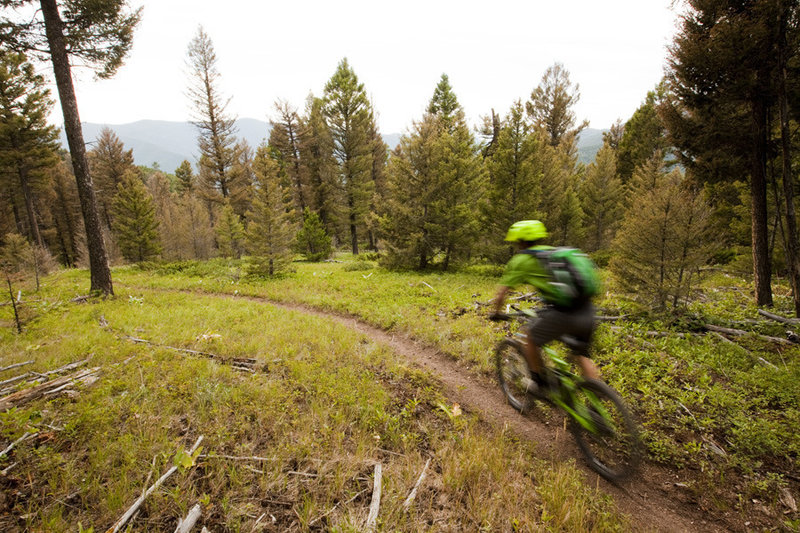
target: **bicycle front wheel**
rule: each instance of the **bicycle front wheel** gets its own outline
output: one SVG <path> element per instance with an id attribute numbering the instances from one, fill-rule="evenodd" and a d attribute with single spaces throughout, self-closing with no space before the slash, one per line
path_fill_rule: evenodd
<path id="1" fill-rule="evenodd" d="M 575 391 L 574 402 L 575 413 L 572 417 L 570 428 L 581 451 L 588 461 L 591 468 L 610 481 L 619 481 L 628 477 L 637 469 L 641 456 L 638 427 L 632 414 L 617 393 L 605 383 L 595 380 L 587 380 L 580 383 Z"/>
<path id="2" fill-rule="evenodd" d="M 526 383 L 530 381 L 528 365 L 523 353 L 523 348 L 520 343 L 512 339 L 505 339 L 498 344 L 495 354 L 495 363 L 499 383 L 510 405 L 522 413 L 532 406 L 533 401 L 527 392 Z"/>

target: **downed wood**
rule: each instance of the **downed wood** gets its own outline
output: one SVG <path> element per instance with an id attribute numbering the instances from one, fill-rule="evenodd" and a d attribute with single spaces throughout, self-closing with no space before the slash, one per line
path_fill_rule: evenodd
<path id="1" fill-rule="evenodd" d="M 100 367 L 85 369 L 73 375 L 57 378 L 42 384 L 18 391 L 0 399 L 0 411 L 3 411 L 14 406 L 42 397 L 49 392 L 93 375 L 100 371 Z"/>
<path id="2" fill-rule="evenodd" d="M 761 309 L 758 309 L 757 313 L 769 319 L 786 324 L 792 325 L 796 325 L 800 324 L 800 319 L 796 318 L 789 318 L 778 315 Z"/>
<path id="3" fill-rule="evenodd" d="M 112 527 L 107 530 L 107 533 L 115 533 L 121 530 L 123 527 L 139 508 L 148 496 L 164 483 L 174 472 L 178 470 L 178 466 L 172 466 L 167 472 L 145 491 Z M 193 446 L 188 452 L 190 456 L 196 451 L 203 439 L 202 434 L 197 440 Z"/>
<path id="4" fill-rule="evenodd" d="M 0 368 L 0 372 L 20 367 L 28 365 L 34 363 L 34 361 L 32 360 L 14 364 L 4 367 Z"/>
<path id="5" fill-rule="evenodd" d="M 596 315 L 595 320 L 603 322 L 618 321 L 627 319 L 627 315 L 611 316 L 600 315 Z"/>
<path id="6" fill-rule="evenodd" d="M 242 456 L 221 455 L 213 454 L 202 454 L 198 456 L 198 458 L 209 459 L 224 459 L 238 461 L 260 461 L 264 462 L 269 461 L 276 461 L 279 459 L 276 457 Z"/>
<path id="7" fill-rule="evenodd" d="M 426 475 L 427 470 L 430 463 L 430 458 L 428 458 L 422 472 L 412 490 L 404 502 L 403 506 L 404 510 L 408 510 L 415 498 L 418 490 Z"/>
<path id="8" fill-rule="evenodd" d="M 189 533 L 201 516 L 202 512 L 200 504 L 195 504 L 190 510 L 184 519 L 179 519 L 179 521 L 175 533 Z"/>
<path id="9" fill-rule="evenodd" d="M 59 374 L 71 370 L 73 370 L 88 363 L 90 359 L 86 359 L 68 364 L 40 375 L 45 376 L 49 376 L 55 374 Z"/>
<path id="10" fill-rule="evenodd" d="M 244 358 L 229 358 L 217 354 L 167 345 L 162 344 L 143 339 L 130 336 L 124 336 L 124 338 L 136 343 L 141 343 L 164 348 L 172 350 L 210 358 L 219 360 L 224 363 L 239 366 L 253 366 L 257 361 L 256 359 Z"/>
<path id="11" fill-rule="evenodd" d="M 374 475 L 374 481 L 372 498 L 368 517 L 365 526 L 365 530 L 370 532 L 374 530 L 379 511 L 381 495 L 382 477 L 382 464 L 379 462 L 375 464 Z"/>
<path id="12" fill-rule="evenodd" d="M 705 324 L 704 326 L 710 331 L 739 336 L 753 335 L 761 339 L 780 344 L 789 345 L 793 345 L 794 343 L 784 338 L 762 335 L 737 329 L 720 327 L 712 324 Z"/>
<path id="13" fill-rule="evenodd" d="M 39 432 L 30 433 L 26 432 L 23 436 L 19 438 L 10 444 L 7 448 L 0 452 L 0 458 L 5 456 L 16 446 L 22 442 L 29 438 L 35 437 Z"/>
<path id="14" fill-rule="evenodd" d="M 33 375 L 29 372 L 25 373 L 17 376 L 0 382 L 0 387 L 19 381 L 27 377 Z"/>

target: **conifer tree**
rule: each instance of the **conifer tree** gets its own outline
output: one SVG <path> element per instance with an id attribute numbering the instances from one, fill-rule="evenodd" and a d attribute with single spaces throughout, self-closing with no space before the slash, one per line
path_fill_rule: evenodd
<path id="1" fill-rule="evenodd" d="M 547 69 L 539 84 L 531 94 L 530 100 L 526 105 L 527 112 L 533 121 L 535 127 L 547 131 L 548 141 L 551 146 L 558 146 L 565 141 L 572 144 L 579 134 L 589 123 L 585 121 L 576 127 L 576 119 L 573 108 L 580 98 L 579 85 L 573 86 L 569 76 L 569 71 L 560 63 L 555 63 Z"/>
<path id="2" fill-rule="evenodd" d="M 170 260 L 179 260 L 188 257 L 182 249 L 185 236 L 176 231 L 180 215 L 177 200 L 177 195 L 171 192 L 171 183 L 164 173 L 156 171 L 147 178 L 146 187 L 152 200 L 159 232 L 159 240 L 162 246 L 162 258 Z"/>
<path id="3" fill-rule="evenodd" d="M 294 214 L 291 208 L 291 199 L 289 193 L 280 185 L 279 166 L 270 156 L 268 147 L 264 144 L 258 148 L 254 161 L 254 171 L 259 185 L 256 191 L 251 210 L 247 214 L 247 232 L 248 250 L 252 257 L 249 269 L 251 274 L 273 276 L 286 268 L 291 261 L 291 247 L 296 231 L 292 221 Z"/>
<path id="4" fill-rule="evenodd" d="M 244 227 L 239 217 L 234 211 L 230 204 L 225 204 L 215 226 L 215 231 L 219 255 L 223 257 L 233 258 L 237 259 L 241 257 L 244 250 L 245 240 L 245 232 Z"/>
<path id="5" fill-rule="evenodd" d="M 322 99 L 309 96 L 304 116 L 300 118 L 301 141 L 299 147 L 302 174 L 308 177 L 309 191 L 309 199 L 311 210 L 317 213 L 326 229 L 327 233 L 339 243 L 343 240 L 337 220 L 341 219 L 341 205 L 337 181 L 337 165 L 333 155 L 333 140 L 323 113 L 324 103 Z"/>
<path id="6" fill-rule="evenodd" d="M 175 171 L 175 175 L 177 179 L 177 190 L 178 194 L 182 195 L 186 193 L 192 193 L 195 189 L 195 176 L 190 162 L 185 159 Z"/>
<path id="7" fill-rule="evenodd" d="M 98 135 L 96 145 L 88 154 L 89 163 L 93 178 L 97 197 L 99 212 L 102 220 L 108 228 L 112 227 L 111 203 L 125 174 L 136 170 L 132 149 L 126 150 L 121 140 L 110 128 L 104 127 Z"/>
<path id="8" fill-rule="evenodd" d="M 235 119 L 227 114 L 226 109 L 228 102 L 220 93 L 218 86 L 220 74 L 217 68 L 217 59 L 212 40 L 200 26 L 196 35 L 189 44 L 188 57 L 191 78 L 188 92 L 194 112 L 194 124 L 198 130 L 198 147 L 200 152 L 199 173 L 204 192 L 208 198 L 219 202 L 229 197 L 233 188 L 231 170 L 236 158 Z"/>
<path id="9" fill-rule="evenodd" d="M 303 224 L 296 236 L 296 242 L 297 250 L 304 255 L 308 261 L 316 262 L 329 257 L 332 251 L 330 238 L 327 234 L 319 216 L 315 213 L 306 208 L 303 218 Z"/>
<path id="10" fill-rule="evenodd" d="M 52 187 L 52 214 L 55 231 L 55 239 L 58 244 L 57 248 L 51 248 L 55 254 L 57 249 L 61 263 L 69 267 L 75 266 L 78 260 L 79 246 L 79 241 L 85 241 L 85 236 L 82 235 L 80 220 L 80 206 L 75 178 L 71 173 L 66 162 L 62 160 L 51 170 L 50 175 Z"/>
<path id="11" fill-rule="evenodd" d="M 154 259 L 161 251 L 161 246 L 153 202 L 147 190 L 135 171 L 129 171 L 123 177 L 122 181 L 118 186 L 118 191 L 112 202 L 113 218 L 113 228 L 117 237 L 119 246 L 124 258 L 129 261 L 138 262 Z"/>
<path id="12" fill-rule="evenodd" d="M 386 263 L 389 267 L 426 269 L 436 252 L 435 231 L 435 222 L 432 204 L 436 194 L 436 184 L 435 173 L 441 157 L 441 151 L 438 140 L 442 134 L 442 124 L 432 114 L 426 114 L 420 122 L 414 122 L 411 133 L 402 136 L 399 144 L 389 161 L 387 172 L 387 194 L 380 218 L 382 234 L 387 247 Z"/>
<path id="13" fill-rule="evenodd" d="M 668 153 L 668 143 L 666 137 L 666 130 L 657 112 L 658 107 L 665 97 L 666 87 L 662 84 L 653 91 L 648 92 L 645 102 L 638 108 L 624 126 L 617 150 L 618 163 L 617 168 L 618 175 L 623 183 L 627 183 L 637 168 L 658 152 L 664 156 Z"/>
<path id="14" fill-rule="evenodd" d="M 304 141 L 303 137 L 305 130 L 301 126 L 300 118 L 296 110 L 288 102 L 279 100 L 273 105 L 278 116 L 271 121 L 272 126 L 269 139 L 269 145 L 279 156 L 278 160 L 282 173 L 286 176 L 288 184 L 291 188 L 296 210 L 302 214 L 310 204 L 309 187 L 303 165 L 301 165 L 300 148 Z"/>
<path id="15" fill-rule="evenodd" d="M 177 203 L 178 215 L 171 231 L 184 238 L 180 241 L 180 253 L 182 257 L 201 259 L 207 259 L 211 257 L 214 249 L 214 234 L 208 209 L 202 200 L 192 194 L 184 194 Z"/>
<path id="16" fill-rule="evenodd" d="M 347 60 L 343 59 L 339 64 L 336 71 L 325 86 L 323 111 L 333 140 L 333 155 L 337 165 L 337 180 L 343 202 L 345 224 L 349 233 L 351 249 L 355 255 L 359 252 L 359 230 L 363 227 L 365 216 L 368 214 L 374 186 L 372 179 L 373 138 L 371 134 L 373 116 L 366 92 Z"/>
<path id="17" fill-rule="evenodd" d="M 54 166 L 57 162 L 57 130 L 45 123 L 52 104 L 43 77 L 35 74 L 33 65 L 27 61 L 23 54 L 0 51 L 0 138 L 0 178 L 5 182 L 12 205 L 18 203 L 16 198 L 21 198 L 26 217 L 29 241 L 42 248 L 45 244 L 40 232 L 40 222 L 35 204 L 36 189 L 45 187 L 46 175 L 43 170 Z M 22 226 L 18 209 L 14 209 L 18 227 Z"/>
<path id="18" fill-rule="evenodd" d="M 532 129 L 525 119 L 525 112 L 521 101 L 516 101 L 498 129 L 491 156 L 487 159 L 488 177 L 487 202 L 485 216 L 486 235 L 488 239 L 487 250 L 490 257 L 499 262 L 506 262 L 511 252 L 511 247 L 503 243 L 503 239 L 510 225 L 519 220 L 542 218 L 538 208 L 540 203 L 542 175 L 536 164 L 537 159 L 541 157 L 542 145 L 539 137 L 533 134 Z"/>
<path id="19" fill-rule="evenodd" d="M 411 135 L 402 137 L 400 147 L 391 159 L 386 207 L 382 222 L 389 252 L 388 262 L 407 267 L 416 258 L 417 268 L 426 268 L 435 254 L 442 254 L 441 267 L 446 271 L 454 261 L 469 257 L 475 246 L 480 230 L 480 217 L 486 184 L 480 151 L 465 121 L 463 110 L 458 103 L 446 77 L 442 76 L 428 108 L 436 113 L 427 113 Z"/>
<path id="20" fill-rule="evenodd" d="M 113 294 L 113 287 L 92 181 L 89 170 L 74 88 L 71 74 L 70 57 L 98 70 L 97 75 L 102 78 L 110 78 L 121 65 L 132 44 L 133 31 L 140 18 L 141 9 L 129 13 L 127 0 L 39 0 L 40 9 L 32 18 L 23 8 L 34 2 L 31 0 L 0 0 L 0 6 L 6 9 L 0 21 L 5 45 L 18 51 L 30 52 L 39 58 L 49 60 L 52 64 L 64 118 L 65 131 L 72 160 L 72 167 L 77 183 L 88 248 L 92 291 L 100 291 L 107 295 Z"/>
<path id="21" fill-rule="evenodd" d="M 592 251 L 602 250 L 608 247 L 622 216 L 624 191 L 621 180 L 617 176 L 615 151 L 606 143 L 597 154 L 594 162 L 587 168 L 585 180 L 581 186 L 580 192 L 581 206 L 584 216 L 586 243 L 586 251 Z"/>
<path id="22" fill-rule="evenodd" d="M 637 190 L 614 242 L 615 254 L 609 266 L 615 277 L 624 289 L 646 299 L 657 308 L 662 309 L 670 303 L 674 308 L 687 296 L 700 268 L 708 259 L 708 228 L 709 210 L 702 196 L 689 189 L 680 172 L 676 170 L 668 174 L 662 174 L 653 188 L 643 187 Z"/>

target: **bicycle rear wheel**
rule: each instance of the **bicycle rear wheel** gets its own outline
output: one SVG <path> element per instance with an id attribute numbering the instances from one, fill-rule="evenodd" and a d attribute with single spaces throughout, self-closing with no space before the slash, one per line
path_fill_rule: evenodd
<path id="1" fill-rule="evenodd" d="M 571 421 L 570 428 L 581 451 L 588 461 L 591 468 L 610 481 L 619 481 L 628 477 L 637 469 L 641 456 L 640 442 L 638 428 L 633 416 L 617 393 L 604 382 L 593 380 L 587 380 L 580 383 L 574 393 L 575 403 L 574 408 L 587 427 L 574 417 Z"/>
<path id="2" fill-rule="evenodd" d="M 532 406 L 533 400 L 527 392 L 527 384 L 530 380 L 528 365 L 523 353 L 523 348 L 520 343 L 512 339 L 505 339 L 498 344 L 495 353 L 495 363 L 499 383 L 510 405 L 522 413 Z"/>

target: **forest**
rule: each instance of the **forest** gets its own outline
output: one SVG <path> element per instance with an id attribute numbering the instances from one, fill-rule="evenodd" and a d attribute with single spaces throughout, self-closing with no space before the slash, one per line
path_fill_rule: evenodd
<path id="1" fill-rule="evenodd" d="M 581 92 L 567 65 L 555 61 L 508 110 L 487 109 L 477 126 L 470 124 L 446 72 L 393 150 L 384 143 L 369 92 L 346 57 L 334 66 L 321 94 L 308 96 L 301 110 L 283 99 L 263 104 L 271 110 L 271 128 L 263 145 L 251 146 L 237 136 L 213 41 L 201 26 L 186 47 L 187 93 L 200 156 L 170 170 L 135 165 L 133 152 L 108 128 L 92 144 L 83 140 L 70 64 L 89 65 L 99 77 L 112 77 L 124 62 L 142 14 L 123 0 L 0 0 L 0 265 L 2 272 L 0 371 L 19 372 L 0 384 L 0 437 L 6 449 L 0 455 L 0 530 L 85 530 L 85 523 L 122 530 L 127 519 L 144 531 L 174 529 L 195 503 L 218 530 L 608 530 L 798 531 L 797 507 L 800 351 L 800 237 L 795 203 L 800 133 L 800 2 L 788 0 L 686 0 L 662 78 L 632 115 L 611 125 L 592 163 L 579 162 L 576 138 L 589 124 L 574 112 Z M 601 271 L 605 290 L 598 298 L 597 359 L 605 379 L 631 404 L 642 424 L 648 466 L 630 490 L 650 503 L 634 503 L 553 450 L 548 462 L 508 414 L 490 415 L 453 379 L 441 382 L 392 354 L 431 348 L 431 361 L 445 354 L 486 395 L 493 343 L 508 330 L 486 322 L 495 283 L 514 250 L 503 238 L 512 222 L 540 219 L 549 231 L 548 244 L 584 249 Z M 180 479 L 133 516 L 120 517 L 151 479 L 172 464 Z M 363 526 L 377 463 L 386 469 L 386 501 L 378 525 Z M 59 128 L 47 121 L 55 104 L 46 72 L 52 69 L 69 147 L 59 146 Z M 84 366 L 56 388 L 17 406 L 10 399 Z M 410 484 L 421 484 L 432 460 L 427 499 L 405 504 Z M 538 437 L 560 443 L 559 422 L 546 414 Z M 33 19 L 16 11 L 29 5 L 41 6 Z M 662 490 L 643 493 L 655 479 Z"/>

